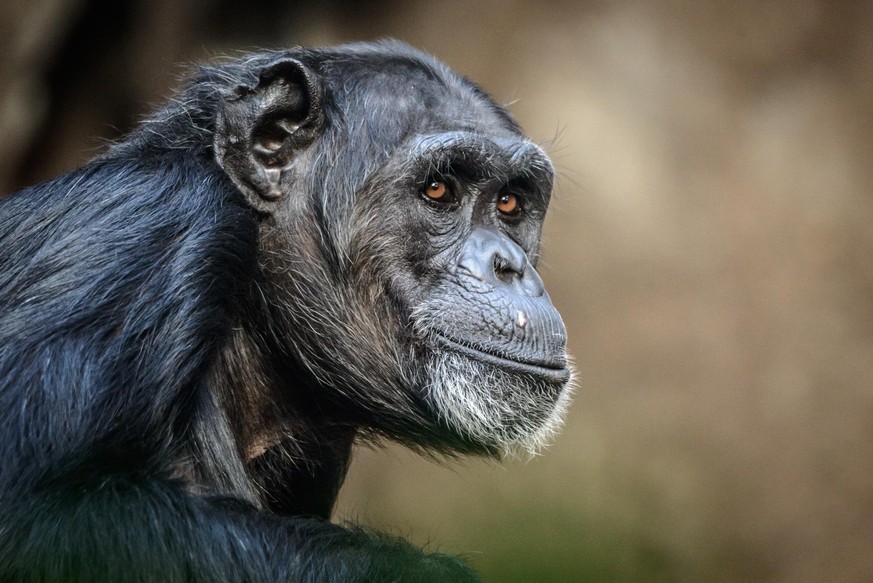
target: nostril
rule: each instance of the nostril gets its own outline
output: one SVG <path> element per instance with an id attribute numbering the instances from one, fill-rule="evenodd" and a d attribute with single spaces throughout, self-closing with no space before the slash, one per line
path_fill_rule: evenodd
<path id="1" fill-rule="evenodd" d="M 509 261 L 499 255 L 495 255 L 493 263 L 493 270 L 496 277 L 504 283 L 509 284 L 523 276 L 523 269 L 521 273 L 518 269 L 513 267 Z"/>
<path id="2" fill-rule="evenodd" d="M 458 274 L 475 279 L 493 286 L 505 293 L 521 294 L 532 297 L 540 297 L 544 292 L 542 282 L 536 271 L 531 265 L 524 250 L 506 236 L 491 229 L 477 228 L 471 234 L 462 249 L 457 262 Z"/>

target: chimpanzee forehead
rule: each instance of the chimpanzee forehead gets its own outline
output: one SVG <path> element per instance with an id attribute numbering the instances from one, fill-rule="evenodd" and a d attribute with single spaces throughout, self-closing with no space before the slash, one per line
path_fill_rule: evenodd
<path id="1" fill-rule="evenodd" d="M 421 133 L 456 130 L 520 136 L 522 132 L 511 115 L 479 87 L 429 56 L 400 43 L 392 43 L 389 50 L 379 51 L 380 45 L 368 45 L 360 50 L 353 44 L 351 53 L 335 53 L 319 64 L 328 93 L 337 108 L 348 118 L 387 130 L 394 126 Z M 398 46 L 403 50 L 398 54 Z"/>

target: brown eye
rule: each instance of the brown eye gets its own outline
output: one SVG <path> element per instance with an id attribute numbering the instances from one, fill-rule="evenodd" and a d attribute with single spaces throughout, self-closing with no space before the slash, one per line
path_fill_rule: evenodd
<path id="1" fill-rule="evenodd" d="M 449 189 L 446 183 L 438 180 L 433 180 L 426 185 L 423 192 L 430 199 L 436 201 L 448 200 Z"/>
<path id="2" fill-rule="evenodd" d="M 497 208 L 500 213 L 507 216 L 515 216 L 521 211 L 521 203 L 520 199 L 516 194 L 509 192 L 499 194 L 497 201 Z"/>

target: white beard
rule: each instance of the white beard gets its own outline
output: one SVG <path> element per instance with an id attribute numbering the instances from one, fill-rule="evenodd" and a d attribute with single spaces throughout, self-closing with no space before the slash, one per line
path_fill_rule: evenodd
<path id="1" fill-rule="evenodd" d="M 512 373 L 448 350 L 435 351 L 427 367 L 427 379 L 426 394 L 442 421 L 461 434 L 469 436 L 477 442 L 499 448 L 504 455 L 532 457 L 549 444 L 561 425 L 575 387 L 573 377 L 562 387 L 528 374 Z"/>

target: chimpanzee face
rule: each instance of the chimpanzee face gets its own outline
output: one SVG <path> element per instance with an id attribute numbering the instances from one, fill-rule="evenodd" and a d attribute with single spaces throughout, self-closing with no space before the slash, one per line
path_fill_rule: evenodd
<path id="1" fill-rule="evenodd" d="M 416 53 L 386 58 L 370 47 L 351 57 L 321 53 L 318 60 L 284 57 L 265 66 L 256 85 L 237 89 L 220 118 L 216 150 L 225 170 L 265 217 L 262 228 L 263 263 L 280 331 L 321 388 L 332 387 L 332 399 L 359 404 L 351 409 L 373 413 L 375 431 L 440 447 L 484 451 L 534 449 L 554 430 L 567 403 L 570 372 L 566 354 L 566 332 L 536 270 L 541 230 L 552 190 L 553 168 L 542 150 L 527 139 L 505 111 L 472 84 Z"/>

